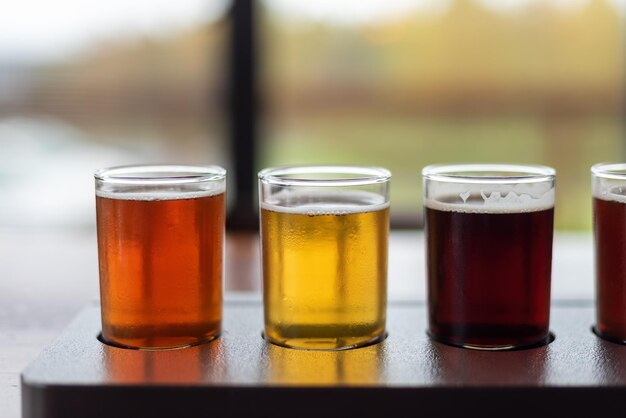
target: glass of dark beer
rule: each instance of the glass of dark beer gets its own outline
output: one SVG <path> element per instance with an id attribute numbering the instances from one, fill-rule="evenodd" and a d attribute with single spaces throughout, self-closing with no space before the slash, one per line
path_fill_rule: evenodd
<path id="1" fill-rule="evenodd" d="M 212 340 L 220 334 L 222 318 L 222 294 L 225 217 L 225 170 L 217 166 L 142 165 L 106 168 L 95 172 L 96 205 L 102 332 L 104 342 L 121 347 L 140 349 L 163 349 L 189 346 Z"/>
<path id="2" fill-rule="evenodd" d="M 599 163 L 591 167 L 593 206 L 593 218 L 595 249 L 596 320 L 593 331 L 602 338 L 615 342 L 626 344 L 626 163 Z"/>
<path id="3" fill-rule="evenodd" d="M 425 235 L 426 239 L 427 295 L 429 318 L 428 333 L 433 340 L 460 347 L 487 350 L 508 350 L 537 346 L 550 341 L 549 325 L 555 184 L 555 170 L 549 167 L 537 166 L 494 164 L 467 164 L 463 165 L 433 165 L 423 168 Z"/>
<path id="4" fill-rule="evenodd" d="M 267 341 L 285 347 L 312 350 L 340 350 L 360 347 L 378 342 L 385 338 L 387 296 L 387 269 L 389 218 L 389 171 L 375 167 L 303 166 L 268 168 L 259 172 L 260 222 L 264 312 L 264 336 Z"/>

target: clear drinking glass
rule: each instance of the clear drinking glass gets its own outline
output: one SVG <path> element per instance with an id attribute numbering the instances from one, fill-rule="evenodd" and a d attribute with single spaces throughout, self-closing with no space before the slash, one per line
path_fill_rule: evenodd
<path id="1" fill-rule="evenodd" d="M 626 344 L 626 163 L 599 163 L 591 167 L 593 206 L 593 224 L 595 247 L 596 320 L 593 331 L 602 338 L 615 342 Z"/>
<path id="2" fill-rule="evenodd" d="M 537 345 L 549 341 L 549 325 L 555 184 L 555 170 L 549 167 L 537 166 L 494 164 L 467 164 L 463 165 L 434 165 L 423 168 L 429 325 L 428 333 L 434 340 L 462 347 L 489 350 L 505 350 Z"/>
<path id="3" fill-rule="evenodd" d="M 220 335 L 222 316 L 223 262 L 225 223 L 225 210 L 226 170 L 217 166 L 142 165 L 105 168 L 95 172 L 96 206 L 102 326 L 102 338 L 105 342 L 122 347 L 144 349 L 156 349 L 188 346 L 211 340 Z"/>
<path id="4" fill-rule="evenodd" d="M 298 167 L 268 168 L 259 172 L 259 188 L 264 310 L 264 338 L 272 343 L 286 347 L 317 350 L 338 350 L 358 347 L 381 341 L 386 336 L 387 268 L 389 224 L 389 186 L 391 175 L 385 168 L 337 166 L 302 166 Z"/>

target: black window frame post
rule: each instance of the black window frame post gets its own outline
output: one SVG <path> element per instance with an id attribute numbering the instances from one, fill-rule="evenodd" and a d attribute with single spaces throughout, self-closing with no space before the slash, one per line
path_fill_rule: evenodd
<path id="1" fill-rule="evenodd" d="M 232 0 L 230 15 L 230 42 L 228 50 L 227 85 L 229 142 L 233 169 L 229 176 L 234 187 L 228 187 L 234 195 L 233 204 L 227 215 L 226 230 L 258 230 L 257 193 L 256 159 L 257 151 L 257 85 L 256 81 L 257 63 L 255 36 L 255 0 Z"/>

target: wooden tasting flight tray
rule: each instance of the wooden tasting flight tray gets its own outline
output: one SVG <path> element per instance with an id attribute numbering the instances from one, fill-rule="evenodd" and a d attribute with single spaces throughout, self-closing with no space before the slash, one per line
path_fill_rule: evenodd
<path id="1" fill-rule="evenodd" d="M 351 417 L 370 416 L 414 416 L 437 417 L 484 416 L 512 417 L 555 416 L 601 416 L 626 417 L 626 346 L 604 341 L 591 332 L 594 314 L 591 301 L 571 302 L 552 302 L 551 329 L 557 338 L 547 346 L 508 352 L 486 352 L 453 347 L 430 341 L 426 335 L 426 308 L 423 302 L 390 302 L 388 309 L 388 338 L 381 343 L 363 348 L 334 352 L 307 351 L 284 348 L 267 343 L 262 338 L 262 303 L 258 300 L 226 300 L 224 307 L 223 334 L 208 344 L 175 350 L 145 351 L 122 349 L 104 345 L 96 338 L 100 331 L 99 305 L 95 303 L 84 308 L 75 319 L 22 373 L 22 400 L 23 418 L 126 417 L 167 417 L 266 416 L 270 417 L 331 416 Z"/>

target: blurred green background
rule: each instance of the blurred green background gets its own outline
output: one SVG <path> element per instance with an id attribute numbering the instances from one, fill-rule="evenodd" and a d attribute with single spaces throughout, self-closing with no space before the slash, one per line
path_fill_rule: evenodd
<path id="1" fill-rule="evenodd" d="M 623 119 L 624 69 L 623 19 L 617 4 L 604 0 L 557 2 L 491 2 L 456 0 L 443 6 L 433 3 L 385 16 L 383 12 L 356 21 L 345 17 L 335 7 L 317 11 L 294 7 L 281 14 L 270 7 L 265 10 L 263 48 L 265 91 L 268 102 L 264 148 L 260 165 L 296 163 L 346 163 L 382 165 L 392 170 L 392 214 L 410 225 L 421 216 L 421 168 L 427 164 L 453 162 L 507 162 L 552 165 L 557 171 L 556 228 L 572 230 L 590 230 L 591 220 L 589 167 L 595 162 L 626 159 Z"/>

